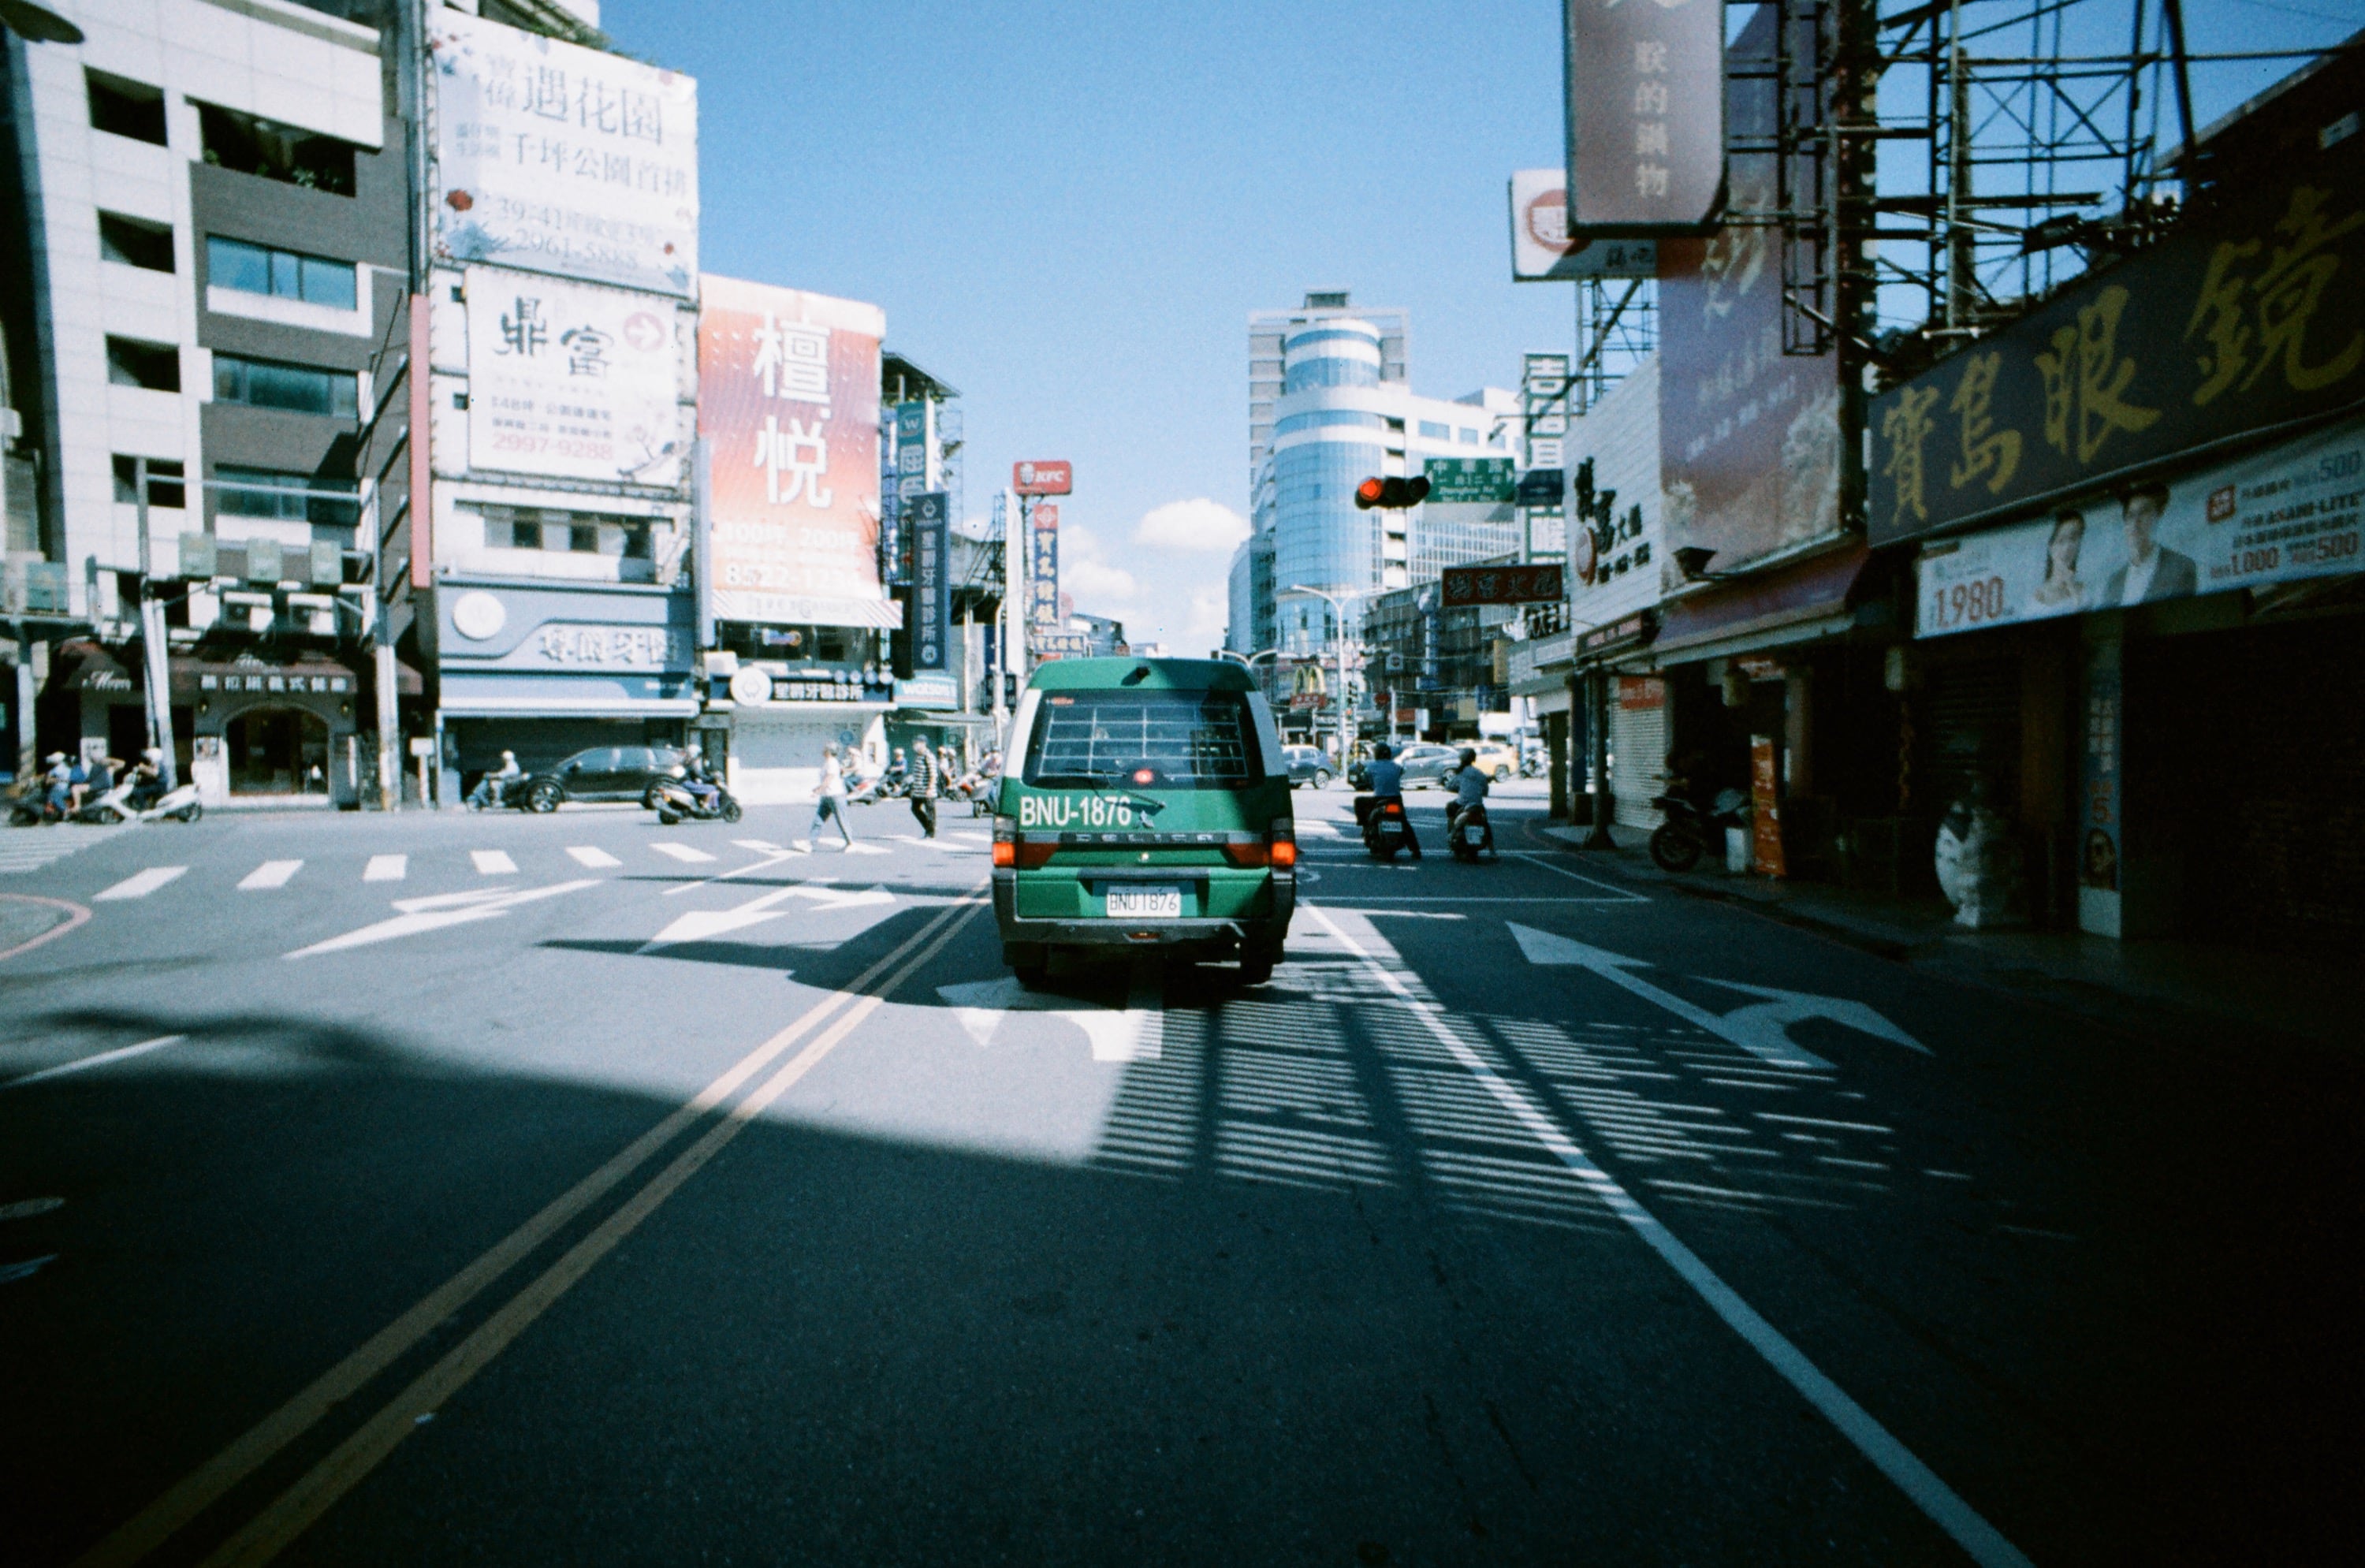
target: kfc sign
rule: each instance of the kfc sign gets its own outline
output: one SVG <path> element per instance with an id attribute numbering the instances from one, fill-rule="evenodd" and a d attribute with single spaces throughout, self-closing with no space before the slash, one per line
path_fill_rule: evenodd
<path id="1" fill-rule="evenodd" d="M 1072 487 L 1071 463 L 1063 461 L 1022 461 L 1014 465 L 1014 488 L 1020 496 L 1056 496 L 1070 494 Z"/>

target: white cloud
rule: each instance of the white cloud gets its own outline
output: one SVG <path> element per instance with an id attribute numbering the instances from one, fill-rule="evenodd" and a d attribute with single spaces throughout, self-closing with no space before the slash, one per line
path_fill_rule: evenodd
<path id="1" fill-rule="evenodd" d="M 1229 554 L 1250 532 L 1250 523 L 1231 509 L 1205 498 L 1166 503 L 1147 512 L 1136 525 L 1132 538 L 1138 545 L 1164 551 Z"/>
<path id="2" fill-rule="evenodd" d="M 1060 563 L 1061 588 L 1073 596 L 1078 610 L 1090 613 L 1106 613 L 1111 609 L 1128 608 L 1138 592 L 1138 583 L 1130 572 L 1093 560 Z"/>

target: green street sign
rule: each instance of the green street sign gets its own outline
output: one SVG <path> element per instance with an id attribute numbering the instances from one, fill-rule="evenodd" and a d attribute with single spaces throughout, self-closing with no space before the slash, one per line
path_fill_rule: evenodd
<path id="1" fill-rule="evenodd" d="M 1511 458 L 1430 459 L 1425 461 L 1424 472 L 1432 486 L 1428 498 L 1430 502 L 1500 504 L 1511 502 L 1516 494 L 1515 465 Z"/>

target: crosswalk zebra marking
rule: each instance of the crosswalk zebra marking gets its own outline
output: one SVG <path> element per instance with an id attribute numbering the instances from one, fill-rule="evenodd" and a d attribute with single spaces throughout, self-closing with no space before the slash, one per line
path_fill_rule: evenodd
<path id="1" fill-rule="evenodd" d="M 407 873 L 407 856 L 400 854 L 381 854 L 371 857 L 364 870 L 363 879 L 365 882 L 398 881 L 405 879 Z"/>
<path id="2" fill-rule="evenodd" d="M 577 863 L 588 868 L 605 868 L 617 867 L 622 864 L 620 859 L 602 849 L 593 846 L 569 846 L 566 852 Z"/>
<path id="3" fill-rule="evenodd" d="M 476 870 L 485 875 L 515 874 L 519 869 L 515 862 L 506 852 L 498 850 L 476 850 L 471 852 L 471 857 Z"/>
<path id="4" fill-rule="evenodd" d="M 687 845 L 672 842 L 655 842 L 648 846 L 655 851 L 684 863 L 709 863 L 716 858 L 712 855 Z"/>
<path id="5" fill-rule="evenodd" d="M 103 838 L 112 835 L 109 829 L 57 824 L 11 832 L 0 837 L 0 874 L 36 871 Z"/>
<path id="6" fill-rule="evenodd" d="M 301 859 L 266 860 L 238 883 L 239 890 L 268 890 L 284 888 L 304 863 Z"/>
<path id="7" fill-rule="evenodd" d="M 95 902 L 110 902 L 140 899 L 150 895 L 185 874 L 187 867 L 173 866 L 146 868 L 95 895 Z"/>

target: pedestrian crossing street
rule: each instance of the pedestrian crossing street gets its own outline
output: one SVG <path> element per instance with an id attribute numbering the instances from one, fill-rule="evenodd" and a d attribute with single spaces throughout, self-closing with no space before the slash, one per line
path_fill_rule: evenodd
<path id="1" fill-rule="evenodd" d="M 310 862 L 304 859 L 266 859 L 246 870 L 233 885 L 240 893 L 263 894 L 355 877 L 352 863 Z M 191 868 L 175 865 L 145 868 L 94 895 L 94 902 L 118 902 L 144 899 L 185 878 Z M 402 854 L 369 855 L 358 868 L 358 880 L 366 883 L 400 883 L 409 879 L 416 858 L 430 866 L 456 870 L 448 857 L 417 857 Z M 467 863 L 476 877 L 488 879 L 526 875 L 528 870 L 508 850 L 467 850 Z M 719 864 L 720 857 L 712 851 L 678 841 L 652 841 L 636 847 L 665 860 L 684 867 Z M 575 867 L 606 870 L 624 868 L 625 858 L 597 846 L 568 846 L 563 851 Z M 759 856 L 785 857 L 814 854 L 811 841 L 795 840 L 786 846 L 763 840 L 732 840 L 734 847 Z M 913 843 L 948 850 L 978 849 L 991 843 L 987 834 L 965 833 L 948 836 L 957 842 L 910 840 Z M 857 840 L 852 847 L 858 854 L 885 854 L 889 851 Z M 836 848 L 835 840 L 824 839 L 820 848 L 824 854 Z"/>

